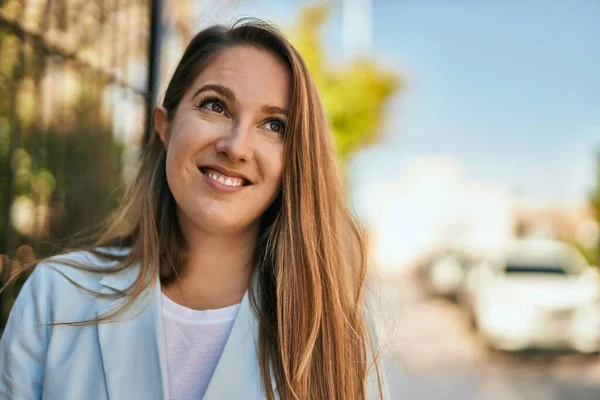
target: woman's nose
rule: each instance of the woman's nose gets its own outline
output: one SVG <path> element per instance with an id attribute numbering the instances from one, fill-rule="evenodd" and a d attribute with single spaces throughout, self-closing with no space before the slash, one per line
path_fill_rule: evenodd
<path id="1" fill-rule="evenodd" d="M 216 143 L 216 148 L 217 152 L 226 156 L 231 162 L 246 162 L 252 159 L 251 137 L 250 139 L 251 128 L 250 124 L 242 122 L 238 122 L 231 125 L 230 130 L 226 132 Z"/>

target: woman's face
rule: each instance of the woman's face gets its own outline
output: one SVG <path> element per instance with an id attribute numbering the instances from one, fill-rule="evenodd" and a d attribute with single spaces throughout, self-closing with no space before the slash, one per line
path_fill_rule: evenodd
<path id="1" fill-rule="evenodd" d="M 271 53 L 251 47 L 238 46 L 223 51 L 204 69 L 184 95 L 172 120 L 168 122 L 165 109 L 159 108 L 155 114 L 155 127 L 167 150 L 166 167 L 167 181 L 178 207 L 179 220 L 183 231 L 198 230 L 209 233 L 237 233 L 258 227 L 261 216 L 279 194 L 283 165 L 283 139 L 289 104 L 291 75 L 285 64 Z"/>

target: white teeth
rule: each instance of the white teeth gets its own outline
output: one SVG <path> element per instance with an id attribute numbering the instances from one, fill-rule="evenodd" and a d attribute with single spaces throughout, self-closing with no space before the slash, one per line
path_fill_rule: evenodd
<path id="1" fill-rule="evenodd" d="M 212 171 L 208 171 L 204 172 L 206 176 L 222 184 L 229 186 L 237 187 L 238 186 L 242 186 L 243 182 L 242 178 L 238 178 L 226 177 L 222 175 L 211 170 Z"/>

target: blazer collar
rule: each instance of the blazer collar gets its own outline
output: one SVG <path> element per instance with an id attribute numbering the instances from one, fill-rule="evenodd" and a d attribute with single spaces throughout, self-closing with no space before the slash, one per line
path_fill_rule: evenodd
<path id="1" fill-rule="evenodd" d="M 98 335 L 101 351 L 109 400 L 126 400 L 135 398 L 153 400 L 169 399 L 169 393 L 165 344 L 162 324 L 160 286 L 157 278 L 153 285 L 146 290 L 129 310 L 112 322 L 97 324 Z M 116 275 L 108 275 L 101 280 L 101 293 L 108 294 L 123 290 L 131 285 L 139 275 L 139 265 Z M 99 297 L 97 301 L 97 316 L 104 315 L 123 304 L 123 299 L 105 298 Z"/>
<path id="2" fill-rule="evenodd" d="M 260 367 L 258 361 L 258 320 L 252 310 L 248 292 L 244 296 L 240 306 L 229 337 L 204 396 L 204 400 L 219 400 L 223 399 L 240 400 L 244 399 L 255 400 L 265 399 L 264 388 L 262 384 Z M 271 385 L 275 390 L 275 380 L 271 374 Z"/>
<path id="3" fill-rule="evenodd" d="M 143 293 L 130 309 L 114 322 L 104 323 L 97 325 L 108 395 L 110 400 L 140 398 L 151 400 L 169 399 L 169 392 L 166 349 L 162 315 L 162 303 L 160 282 L 157 277 L 153 286 Z M 204 400 L 239 399 L 261 399 L 265 398 L 258 358 L 258 320 L 252 310 L 248 291 L 243 298 L 226 344 L 204 396 Z M 101 293 L 108 294 L 123 290 L 132 284 L 139 275 L 139 265 L 116 275 L 108 275 L 101 280 Z M 120 306 L 123 299 L 98 298 L 98 316 L 102 315 Z M 275 380 L 271 373 L 271 384 L 275 389 Z"/>

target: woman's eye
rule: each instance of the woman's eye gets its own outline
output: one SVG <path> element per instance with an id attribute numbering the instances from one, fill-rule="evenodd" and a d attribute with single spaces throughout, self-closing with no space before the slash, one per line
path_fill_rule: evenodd
<path id="1" fill-rule="evenodd" d="M 270 120 L 265 123 L 265 127 L 268 129 L 273 131 L 277 133 L 283 133 L 285 129 L 285 125 L 282 121 L 276 120 Z"/>
<path id="2" fill-rule="evenodd" d="M 203 102 L 202 102 L 200 106 L 201 108 L 220 114 L 224 113 L 225 109 L 222 103 L 216 100 L 207 100 Z"/>

